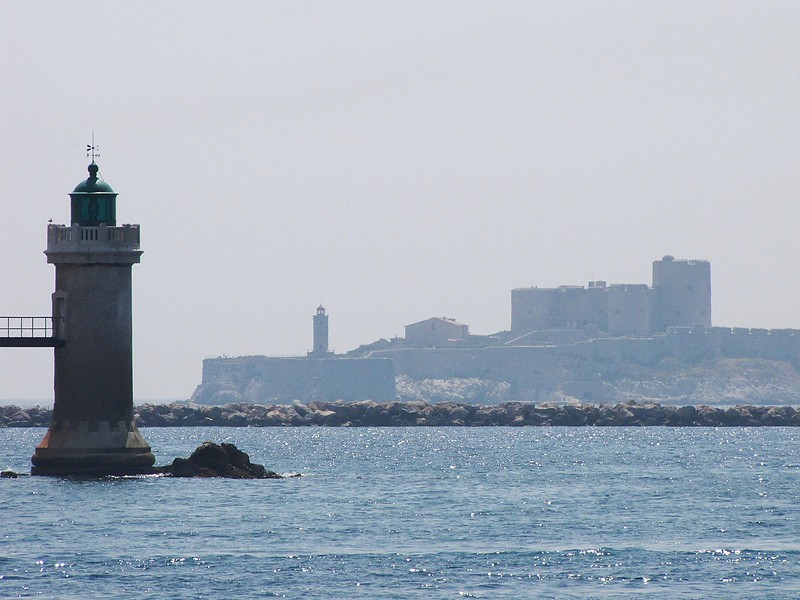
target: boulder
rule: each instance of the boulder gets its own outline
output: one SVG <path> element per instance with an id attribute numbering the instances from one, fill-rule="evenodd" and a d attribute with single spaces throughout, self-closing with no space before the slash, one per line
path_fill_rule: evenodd
<path id="1" fill-rule="evenodd" d="M 15 413 L 11 415 L 7 424 L 8 427 L 29 427 L 33 425 L 31 418 L 29 414 L 23 410 L 20 410 Z"/>
<path id="2" fill-rule="evenodd" d="M 337 413 L 331 410 L 326 410 L 315 410 L 313 414 L 313 422 L 318 425 L 334 425 L 338 424 Z"/>
<path id="3" fill-rule="evenodd" d="M 226 443 L 218 444 L 207 440 L 193 452 L 188 459 L 176 458 L 171 465 L 163 467 L 156 467 L 156 472 L 175 477 L 195 477 L 210 478 L 214 477 L 238 479 L 278 479 L 282 477 L 272 471 L 267 470 L 263 465 L 251 463 L 248 454 L 238 449 L 235 445 Z"/>
<path id="4" fill-rule="evenodd" d="M 249 417 L 246 413 L 238 411 L 234 411 L 229 413 L 225 415 L 225 425 L 227 426 L 244 427 L 248 425 L 251 419 Z"/>

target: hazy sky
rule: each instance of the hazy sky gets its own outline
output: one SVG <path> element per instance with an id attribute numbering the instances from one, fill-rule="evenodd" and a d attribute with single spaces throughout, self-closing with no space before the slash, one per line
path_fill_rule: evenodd
<path id="1" fill-rule="evenodd" d="M 592 278 L 615 283 L 651 283 L 651 262 L 665 255 L 711 260 L 714 325 L 800 329 L 800 235 L 800 2 L 297 2 L 72 2 L 3 2 L 0 6 L 0 180 L 5 191 L 0 233 L 0 315 L 49 314 L 55 269 L 44 257 L 47 220 L 69 221 L 68 193 L 87 175 L 84 149 L 95 129 L 102 177 L 118 192 L 118 223 L 141 223 L 143 263 L 134 266 L 135 399 L 187 399 L 200 380 L 202 358 L 227 354 L 295 355 L 311 349 L 311 317 L 320 303 L 329 309 L 331 347 L 340 353 L 376 339 L 401 335 L 406 324 L 434 316 L 456 317 L 476 333 L 490 333 L 510 326 L 510 290 L 515 287 L 584 284 Z M 52 399 L 52 350 L 1 349 L 0 399 Z"/>

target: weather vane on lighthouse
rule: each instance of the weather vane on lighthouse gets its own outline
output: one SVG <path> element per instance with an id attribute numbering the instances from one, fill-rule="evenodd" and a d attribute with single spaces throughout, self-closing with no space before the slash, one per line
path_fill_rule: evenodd
<path id="1" fill-rule="evenodd" d="M 94 130 L 92 132 L 92 143 L 86 147 L 87 157 L 91 157 L 93 163 L 95 163 L 95 158 L 100 156 L 98 151 L 99 147 L 95 145 L 95 141 Z"/>

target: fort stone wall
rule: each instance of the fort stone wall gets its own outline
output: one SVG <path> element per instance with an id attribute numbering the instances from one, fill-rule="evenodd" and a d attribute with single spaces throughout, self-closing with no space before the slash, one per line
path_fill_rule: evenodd
<path id="1" fill-rule="evenodd" d="M 636 335 L 647 335 L 650 331 L 652 290 L 646 284 L 620 284 L 609 286 L 607 292 L 607 305 L 608 333 L 619 336 Z"/>
<path id="2" fill-rule="evenodd" d="M 574 286 L 562 286 L 554 289 L 538 288 L 519 288 L 512 290 L 512 316 L 511 331 L 520 334 L 536 330 L 563 329 L 574 329 L 594 324 L 605 331 L 608 325 L 608 300 L 604 286 L 594 286 L 595 282 L 591 282 L 590 287 Z"/>
<path id="3" fill-rule="evenodd" d="M 552 329 L 531 331 L 521 336 L 515 337 L 505 341 L 505 345 L 510 346 L 531 346 L 554 345 L 566 345 L 598 338 L 607 337 L 606 333 L 599 330 L 597 326 L 591 325 L 578 329 Z"/>
<path id="4" fill-rule="evenodd" d="M 210 358 L 203 361 L 202 383 L 193 394 L 192 401 L 201 404 L 213 404 L 240 401 L 263 403 L 268 401 L 289 402 L 296 400 L 361 400 L 390 401 L 396 398 L 395 374 L 392 361 L 378 358 L 355 359 L 337 358 L 283 358 L 258 356 Z"/>
<path id="5" fill-rule="evenodd" d="M 512 304 L 511 325 L 511 333 L 520 334 L 536 330 L 546 330 L 553 329 L 555 320 L 553 316 L 556 310 L 558 297 L 556 289 L 532 288 L 518 288 L 512 290 L 511 295 Z"/>
<path id="6" fill-rule="evenodd" d="M 776 360 L 800 360 L 800 330 L 780 329 L 772 330 L 758 329 L 713 327 L 707 330 L 707 335 L 713 339 L 722 357 L 761 358 Z"/>
<path id="7" fill-rule="evenodd" d="M 615 365 L 630 363 L 650 367 L 667 358 L 691 364 L 727 358 L 756 358 L 800 362 L 800 330 L 733 329 L 673 326 L 664 333 L 651 336 L 601 337 L 562 345 L 496 346 L 481 348 L 409 348 L 374 352 L 370 355 L 393 359 L 396 373 L 416 379 L 479 378 L 511 383 L 521 399 L 529 399 L 520 390 L 553 390 L 562 389 L 565 381 L 571 381 L 573 386 L 591 385 L 598 371 L 615 371 Z M 602 394 L 602 387 L 595 387 L 594 398 Z"/>

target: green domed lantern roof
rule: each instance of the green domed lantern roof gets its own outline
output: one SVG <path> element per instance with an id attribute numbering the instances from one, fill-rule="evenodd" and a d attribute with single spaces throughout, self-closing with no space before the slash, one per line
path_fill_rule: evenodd
<path id="1" fill-rule="evenodd" d="M 93 162 L 88 168 L 90 175 L 86 180 L 78 184 L 73 191 L 73 193 L 95 193 L 99 192 L 108 193 L 114 193 L 114 192 L 110 185 L 98 178 L 99 167 Z"/>
<path id="2" fill-rule="evenodd" d="M 110 226 L 116 226 L 116 194 L 110 185 L 98 178 L 99 167 L 93 161 L 88 167 L 89 177 L 77 185 L 71 195 L 71 223 L 83 226 L 97 226 L 102 224 Z"/>

